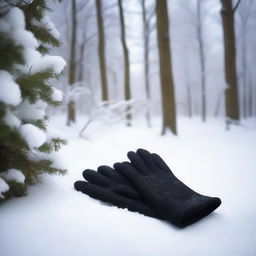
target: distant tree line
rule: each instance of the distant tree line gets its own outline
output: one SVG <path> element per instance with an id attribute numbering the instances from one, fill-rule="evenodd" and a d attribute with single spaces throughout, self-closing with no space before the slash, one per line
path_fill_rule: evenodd
<path id="1" fill-rule="evenodd" d="M 217 115 L 221 103 L 221 99 L 224 100 L 226 122 L 228 128 L 230 123 L 238 123 L 243 118 L 255 116 L 256 100 L 255 78 L 250 73 L 252 69 L 248 69 L 246 43 L 246 37 L 243 37 L 242 47 L 243 63 L 243 71 L 242 90 L 239 90 L 238 76 L 237 71 L 237 48 L 235 26 L 235 15 L 239 15 L 244 32 L 246 28 L 250 15 L 244 14 L 255 7 L 253 1 L 249 1 L 239 0 L 235 1 L 229 0 L 220 0 L 221 9 L 220 14 L 223 30 L 224 68 L 226 87 L 223 93 L 218 100 L 215 113 Z M 152 40 L 151 33 L 155 30 L 158 48 L 158 62 L 161 93 L 162 115 L 162 134 L 165 134 L 168 129 L 177 135 L 176 119 L 177 121 L 177 103 L 175 99 L 175 81 L 173 77 L 172 56 L 172 47 L 170 37 L 168 5 L 172 6 L 172 1 L 162 0 L 150 1 L 150 5 L 144 0 L 138 0 L 138 3 L 141 8 L 141 19 L 143 26 L 142 34 L 143 42 L 143 57 L 145 89 L 146 100 L 150 101 L 151 96 L 150 73 L 150 63 L 149 59 L 150 49 L 150 44 Z M 108 77 L 111 73 L 107 66 L 106 55 L 106 32 L 104 23 L 106 19 L 104 12 L 104 8 L 116 8 L 115 18 L 119 17 L 120 31 L 120 43 L 122 47 L 123 59 L 123 83 L 124 98 L 127 102 L 132 99 L 130 83 L 131 79 L 129 51 L 127 40 L 126 23 L 128 22 L 125 17 L 125 5 L 129 1 L 123 0 L 110 1 L 113 4 L 106 7 L 108 1 L 100 0 L 95 0 L 94 5 L 96 18 L 97 34 L 92 36 L 98 38 L 98 58 L 102 100 L 105 104 L 109 104 L 110 96 L 108 86 Z M 81 78 L 88 79 L 78 74 L 81 67 L 81 62 L 77 61 L 80 56 L 82 59 L 86 41 L 91 38 L 83 38 L 80 47 L 77 39 L 78 35 L 77 17 L 80 11 L 87 8 L 91 10 L 90 4 L 94 1 L 88 1 L 71 0 L 70 15 L 69 37 L 70 41 L 68 82 L 71 87 L 75 85 Z M 206 65 L 205 28 L 203 25 L 205 15 L 204 8 L 205 0 L 195 0 L 194 8 L 196 32 L 196 38 L 198 46 L 198 53 L 201 88 L 199 92 L 201 100 L 201 113 L 202 121 L 207 121 L 207 94 Z M 76 108 L 74 99 L 70 98 L 68 104 L 67 125 L 75 121 L 75 116 Z M 188 113 L 191 118 L 193 114 L 192 107 L 191 87 L 187 78 L 186 86 Z M 126 115 L 127 125 L 132 125 L 132 106 L 128 104 Z M 150 108 L 146 109 L 146 118 L 148 126 L 151 126 L 151 117 Z M 184 76 L 188 76 L 188 70 L 184 67 Z M 79 54 L 77 49 L 82 49 L 79 56 L 75 55 Z M 89 16 L 90 12 L 83 14 Z M 184 1 L 183 5 L 188 5 Z"/>

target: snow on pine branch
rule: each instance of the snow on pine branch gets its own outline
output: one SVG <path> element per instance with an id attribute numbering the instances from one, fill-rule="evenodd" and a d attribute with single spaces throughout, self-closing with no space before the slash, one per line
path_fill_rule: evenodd
<path id="1" fill-rule="evenodd" d="M 54 73 L 59 74 L 62 72 L 66 64 L 65 60 L 62 57 L 58 56 L 43 55 L 39 52 L 37 50 L 39 43 L 35 37 L 32 32 L 25 30 L 25 20 L 23 12 L 18 7 L 14 7 L 1 19 L 0 26 L 0 32 L 7 33 L 10 39 L 12 39 L 15 43 L 15 44 L 23 47 L 23 55 L 25 59 L 26 65 L 16 65 L 17 69 L 25 73 L 35 73 L 49 69 L 53 70 Z M 48 26 L 53 33 L 57 35 L 57 31 L 53 24 L 50 22 L 49 18 L 46 18 Z"/>
<path id="2" fill-rule="evenodd" d="M 16 83 L 15 82 L 13 78 L 9 72 L 2 70 L 0 70 L 0 82 L 1 80 L 0 87 L 0 101 L 5 102 L 3 103 L 15 106 L 18 105 L 21 101 L 21 92 L 18 84 Z"/>
<path id="3" fill-rule="evenodd" d="M 34 120 L 43 119 L 45 116 L 46 115 L 45 110 L 47 106 L 47 104 L 42 104 L 41 101 L 39 101 L 33 104 L 26 100 L 24 100 L 19 106 L 19 107 L 15 112 L 18 117 L 23 120 Z"/>
<path id="4" fill-rule="evenodd" d="M 13 40 L 17 46 L 18 45 L 19 45 L 25 48 L 31 48 L 36 49 L 39 45 L 38 41 L 36 39 L 33 34 L 25 29 L 25 20 L 23 12 L 22 12 L 18 7 L 11 8 L 9 12 L 2 18 L 1 17 L 0 27 L 0 31 L 8 34 L 9 38 Z"/>
<path id="5" fill-rule="evenodd" d="M 4 123 L 9 126 L 11 127 L 18 128 L 21 124 L 21 120 L 10 110 L 8 108 L 4 117 Z"/>
<path id="6" fill-rule="evenodd" d="M 33 24 L 39 27 L 41 27 L 45 28 L 50 31 L 50 32 L 52 35 L 54 37 L 58 39 L 59 39 L 60 35 L 59 31 L 57 30 L 55 26 L 50 19 L 48 15 L 45 14 L 45 15 L 42 19 L 40 23 L 36 20 L 33 20 Z"/>
<path id="7" fill-rule="evenodd" d="M 41 43 L 32 32 L 26 29 L 26 20 L 23 11 L 17 7 L 10 7 L 4 14 L 0 16 L 0 33 L 4 35 L 3 40 L 11 42 L 10 46 L 14 49 L 18 49 L 23 61 L 17 61 L 12 58 L 10 67 L 4 66 L 0 73 L 0 102 L 4 109 L 3 124 L 14 133 L 17 133 L 24 141 L 28 145 L 28 149 L 20 147 L 20 150 L 24 150 L 28 156 L 33 155 L 33 157 L 48 161 L 45 167 L 52 171 L 50 164 L 54 162 L 54 154 L 48 157 L 39 152 L 39 148 L 50 142 L 54 145 L 54 149 L 65 143 L 61 135 L 56 132 L 48 132 L 44 123 L 47 119 L 45 110 L 51 104 L 50 97 L 53 102 L 58 102 L 62 100 L 62 92 L 51 86 L 48 80 L 61 73 L 65 67 L 66 63 L 62 57 L 41 54 L 38 49 Z M 0 198 L 4 198 L 4 193 L 11 189 L 9 181 L 13 181 L 21 183 L 25 182 L 25 177 L 21 170 L 11 168 L 6 171 L 0 171 Z M 41 27 L 46 32 L 51 33 L 53 37 L 58 38 L 59 34 L 55 27 L 48 16 L 44 16 L 41 23 Z M 26 100 L 26 96 L 30 93 L 37 94 L 36 100 L 32 101 Z M 26 77 L 27 83 L 21 84 L 20 77 Z M 43 92 L 50 96 L 44 98 L 38 93 Z M 40 75 L 49 72 L 49 77 Z"/>
<path id="8" fill-rule="evenodd" d="M 31 124 L 25 124 L 20 127 L 20 133 L 27 143 L 30 148 L 31 149 L 40 147 L 46 140 L 47 138 L 45 132 L 44 132 L 35 126 Z"/>
<path id="9" fill-rule="evenodd" d="M 9 190 L 9 186 L 6 182 L 5 180 L 0 177 L 0 198 L 4 198 L 4 195 L 3 194 Z"/>
<path id="10" fill-rule="evenodd" d="M 35 73 L 49 69 L 54 70 L 52 71 L 56 74 L 60 74 L 63 70 L 66 64 L 65 60 L 61 57 L 59 56 L 55 56 L 43 55 L 45 56 L 41 56 L 40 60 L 36 62 L 31 65 L 30 73 Z"/>
<path id="11" fill-rule="evenodd" d="M 0 176 L 2 178 L 6 181 L 14 181 L 18 183 L 24 183 L 25 179 L 25 177 L 23 173 L 19 170 L 12 168 L 10 169 L 8 169 L 5 173 L 1 173 Z"/>

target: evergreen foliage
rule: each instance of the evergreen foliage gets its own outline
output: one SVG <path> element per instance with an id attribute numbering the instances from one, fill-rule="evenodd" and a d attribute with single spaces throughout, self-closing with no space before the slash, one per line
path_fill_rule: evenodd
<path id="1" fill-rule="evenodd" d="M 20 39 L 16 34 L 5 28 L 10 25 L 8 22 L 15 26 L 15 22 L 11 17 L 13 11 L 18 14 L 25 20 L 25 28 L 19 27 L 21 33 L 27 33 L 31 39 L 27 41 L 37 41 L 37 46 L 29 52 L 39 55 L 39 60 L 48 53 L 51 47 L 57 47 L 61 44 L 58 39 L 47 24 L 48 20 L 46 18 L 47 12 L 50 11 L 46 0 L 36 0 L 32 1 L 5 1 L 4 12 L 0 14 L 0 73 L 0 82 L 2 87 L 8 92 L 8 85 L 17 86 L 18 91 L 17 96 L 21 98 L 19 102 L 15 103 L 8 102 L 7 98 L 12 96 L 4 95 L 0 96 L 0 203 L 11 197 L 26 195 L 27 187 L 40 181 L 40 177 L 42 173 L 57 174 L 65 174 L 66 171 L 54 166 L 54 164 L 49 158 L 49 154 L 60 149 L 61 145 L 66 143 L 65 139 L 58 137 L 47 137 L 48 130 L 46 126 L 48 118 L 45 113 L 45 108 L 49 105 L 57 106 L 59 102 L 55 101 L 53 97 L 53 88 L 49 79 L 58 78 L 61 72 L 57 72 L 51 65 L 42 65 L 42 68 L 33 70 L 33 65 L 30 66 L 28 55 L 29 42 L 26 42 L 25 38 Z M 7 172 L 13 169 L 24 177 L 26 181 L 10 178 Z M 37 134 L 34 139 L 41 134 L 42 138 L 33 145 L 31 142 L 33 133 Z M 7 81 L 1 74 L 12 79 Z M 41 110 L 33 115 L 31 113 Z M 30 126 L 25 127 L 26 124 L 30 124 Z M 61 65 L 63 65 L 64 61 L 62 60 Z M 37 113 L 41 113 L 40 115 L 36 116 Z"/>

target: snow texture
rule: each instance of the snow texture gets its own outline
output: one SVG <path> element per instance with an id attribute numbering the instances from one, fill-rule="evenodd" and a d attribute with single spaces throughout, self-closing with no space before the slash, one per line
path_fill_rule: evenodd
<path id="1" fill-rule="evenodd" d="M 230 131 L 225 131 L 224 120 L 207 120 L 207 124 L 202 124 L 199 119 L 178 119 L 179 136 L 168 135 L 164 137 L 160 135 L 161 120 L 153 120 L 153 129 L 147 129 L 144 118 L 141 123 L 134 123 L 132 128 L 121 125 L 115 125 L 101 133 L 95 133 L 90 140 L 79 139 L 77 135 L 84 123 L 85 117 L 78 117 L 82 122 L 68 128 L 64 125 L 67 118 L 63 117 L 52 119 L 50 127 L 62 130 L 69 139 L 68 145 L 62 148 L 59 154 L 62 163 L 69 172 L 65 177 L 44 175 L 41 183 L 30 188 L 28 196 L 11 200 L 1 206 L 0 215 L 0 227 L 1 255 L 8 256 L 54 256 L 58 255 L 73 256 L 101 256 L 105 255 L 140 256 L 189 256 L 243 256 L 256 255 L 256 224 L 255 155 L 256 130 L 233 126 Z M 82 179 L 82 171 L 86 168 L 96 169 L 101 164 L 111 165 L 117 161 L 127 160 L 126 153 L 130 150 L 135 150 L 140 147 L 144 148 L 161 155 L 178 178 L 195 190 L 207 195 L 221 197 L 222 205 L 212 214 L 200 221 L 184 229 L 179 229 L 166 222 L 107 205 L 74 190 L 73 183 L 77 180 Z"/>
<path id="2" fill-rule="evenodd" d="M 23 12 L 19 8 L 15 7 L 10 9 L 10 11 L 4 17 L 0 19 L 0 32 L 8 33 L 10 39 L 14 41 L 16 45 L 20 45 L 24 48 L 23 53 L 24 58 L 26 62 L 26 65 L 17 64 L 16 68 L 23 72 L 28 73 L 35 73 L 49 69 L 51 69 L 57 74 L 61 73 L 66 64 L 63 58 L 59 56 L 42 55 L 36 50 L 39 45 L 37 40 L 31 32 L 25 29 L 25 20 Z M 43 23 L 58 39 L 58 32 L 48 17 L 43 19 Z"/>
<path id="3" fill-rule="evenodd" d="M 11 127 L 13 127 L 17 128 L 21 125 L 21 121 L 20 120 L 12 111 L 7 109 L 4 119 L 5 124 Z"/>
<path id="4" fill-rule="evenodd" d="M 20 133 L 27 143 L 29 145 L 30 149 L 36 148 L 41 146 L 46 140 L 47 139 L 46 136 L 45 132 L 42 131 L 37 127 L 31 124 L 25 124 L 20 127 Z"/>
<path id="5" fill-rule="evenodd" d="M 33 104 L 37 106 L 36 107 L 41 109 L 46 110 L 46 109 L 48 105 L 47 103 L 39 99 L 40 100 L 38 100 Z"/>
<path id="6" fill-rule="evenodd" d="M 43 26 L 45 28 L 47 28 L 52 35 L 53 36 L 58 39 L 59 39 L 60 35 L 59 31 L 57 30 L 55 26 L 50 19 L 50 17 L 49 16 L 45 14 L 42 20 Z M 38 26 L 42 25 L 38 23 L 38 21 L 34 20 L 33 23 Z"/>
<path id="7" fill-rule="evenodd" d="M 50 140 L 54 138 L 66 139 L 66 137 L 64 133 L 60 130 L 58 129 L 48 128 L 47 131 L 47 140 Z"/>
<path id="8" fill-rule="evenodd" d="M 46 55 L 41 57 L 40 61 L 36 62 L 32 67 L 31 72 L 34 73 L 35 73 L 46 70 L 50 68 L 51 69 L 57 74 L 61 73 L 64 68 L 66 64 L 65 60 L 62 57 L 58 56 L 54 56 Z"/>
<path id="9" fill-rule="evenodd" d="M 25 19 L 22 10 L 16 7 L 14 7 L 10 9 L 10 10 L 5 17 L 4 17 L 8 25 L 9 24 L 12 28 L 17 29 L 24 29 L 25 27 Z"/>
<path id="10" fill-rule="evenodd" d="M 26 120 L 34 120 L 43 119 L 46 114 L 44 108 L 45 106 L 40 102 L 33 104 L 29 103 L 29 101 L 25 100 L 19 105 L 19 107 L 16 111 L 17 116 L 21 119 Z"/>
<path id="11" fill-rule="evenodd" d="M 0 101 L 4 102 L 5 104 L 14 105 L 14 106 L 18 105 L 21 101 L 21 94 L 19 86 L 17 83 L 15 83 L 10 73 L 6 71 L 2 70 L 0 70 L 0 82 L 1 80 L 0 87 Z"/>
<path id="12" fill-rule="evenodd" d="M 9 189 L 9 185 L 4 181 L 6 180 L 3 180 L 0 176 L 0 198 L 2 198 L 3 200 L 4 196 L 3 193 L 7 192 Z"/>
<path id="13" fill-rule="evenodd" d="M 11 8 L 9 12 L 0 20 L 0 31 L 7 33 L 9 32 L 9 35 L 10 39 L 13 39 L 16 45 L 20 45 L 24 47 L 30 47 L 35 48 L 39 46 L 38 42 L 34 36 L 30 31 L 25 30 L 25 25 L 24 14 L 19 8 L 15 7 Z"/>
<path id="14" fill-rule="evenodd" d="M 51 88 L 53 89 L 52 98 L 53 101 L 61 102 L 63 99 L 63 95 L 61 91 L 55 88 Z"/>
<path id="15" fill-rule="evenodd" d="M 8 169 L 7 172 L 3 173 L 0 173 L 0 175 L 4 180 L 9 181 L 15 181 L 19 183 L 24 183 L 25 179 L 25 177 L 23 173 L 19 170 L 12 168 L 13 169 Z"/>

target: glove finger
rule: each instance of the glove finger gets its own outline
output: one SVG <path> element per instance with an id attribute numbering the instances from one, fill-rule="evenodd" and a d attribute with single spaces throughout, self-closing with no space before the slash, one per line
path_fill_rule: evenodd
<path id="1" fill-rule="evenodd" d="M 82 191 L 84 186 L 86 182 L 84 181 L 76 181 L 74 184 L 74 188 L 78 191 Z"/>
<path id="2" fill-rule="evenodd" d="M 108 188 L 112 191 L 118 194 L 132 199 L 141 200 L 141 197 L 139 193 L 133 188 L 126 185 L 121 185 L 112 181 L 112 180 L 102 175 L 101 174 L 91 170 L 85 170 L 83 174 L 83 175 L 86 180 L 92 184 L 97 185 L 103 188 Z M 82 191 L 84 186 L 86 186 L 87 182 L 81 181 L 76 181 L 75 186 L 76 190 L 81 191 Z"/>
<path id="3" fill-rule="evenodd" d="M 83 186 L 82 186 L 80 191 L 95 199 L 97 199 L 114 205 L 120 208 L 126 208 L 131 211 L 141 213 L 147 216 L 158 218 L 160 218 L 155 212 L 155 211 L 142 202 L 142 201 L 130 199 L 117 194 L 108 189 L 86 182 L 83 182 Z M 76 182 L 75 184 L 75 185 L 79 182 Z"/>
<path id="4" fill-rule="evenodd" d="M 111 190 L 116 193 L 120 195 L 131 199 L 138 200 L 142 200 L 142 199 L 139 193 L 134 189 L 124 185 L 118 185 L 114 187 Z"/>
<path id="5" fill-rule="evenodd" d="M 158 154 L 152 153 L 151 155 L 154 161 L 160 169 L 165 171 L 169 173 L 170 172 L 172 171 L 170 169 L 164 161 Z"/>
<path id="6" fill-rule="evenodd" d="M 115 184 L 117 183 L 108 178 L 95 171 L 88 169 L 86 169 L 83 173 L 83 177 L 88 181 L 91 183 L 104 187 L 109 187 L 117 185 Z"/>
<path id="7" fill-rule="evenodd" d="M 157 166 L 154 161 L 150 153 L 146 150 L 142 149 L 138 149 L 137 152 L 136 152 L 146 165 L 147 166 L 150 171 L 151 169 L 151 171 L 156 169 L 157 167 Z"/>
<path id="8" fill-rule="evenodd" d="M 132 165 L 140 172 L 143 174 L 149 174 L 149 172 L 148 168 L 144 162 L 143 159 L 139 158 L 141 157 L 139 156 L 134 152 L 130 151 L 127 155 L 129 159 L 130 160 Z"/>
<path id="9" fill-rule="evenodd" d="M 140 185 L 140 181 L 143 180 L 143 177 L 139 171 L 133 167 L 131 163 L 127 162 L 123 162 L 121 163 L 116 163 L 114 164 L 114 168 L 122 175 L 129 179 L 131 182 L 135 187 L 139 187 Z"/>
<path id="10" fill-rule="evenodd" d="M 98 172 L 104 176 L 110 179 L 120 185 L 124 184 L 125 185 L 131 187 L 132 187 L 132 185 L 130 181 L 124 176 L 122 175 L 112 168 L 108 166 L 102 166 L 98 167 Z"/>

